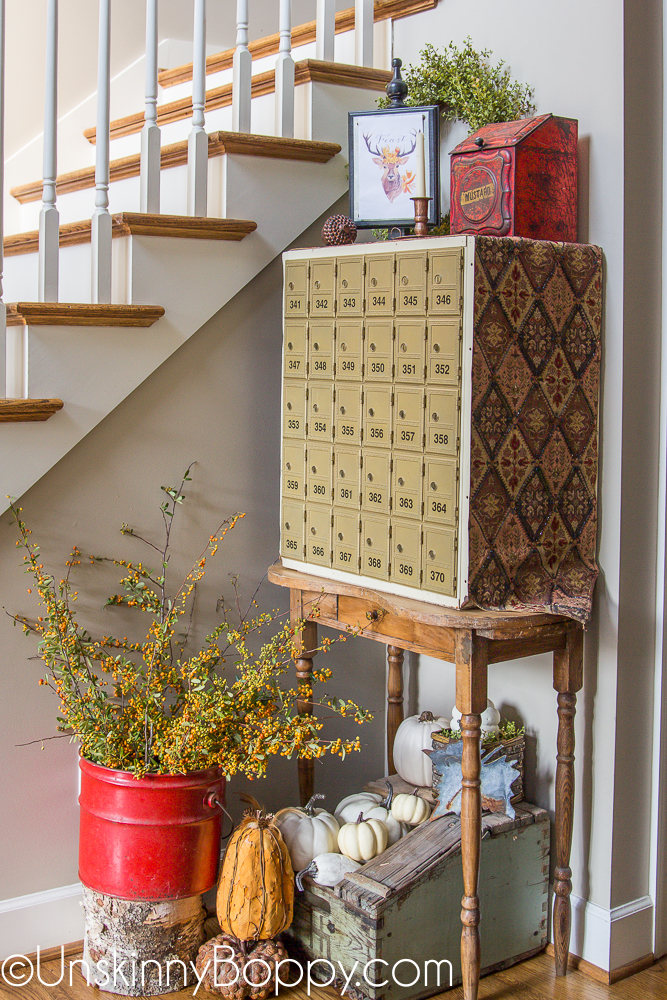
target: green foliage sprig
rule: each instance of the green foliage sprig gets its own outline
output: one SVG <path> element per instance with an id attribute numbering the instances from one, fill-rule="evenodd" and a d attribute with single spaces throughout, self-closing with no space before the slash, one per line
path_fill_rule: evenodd
<path id="1" fill-rule="evenodd" d="M 499 725 L 499 733 L 484 733 L 482 739 L 482 744 L 493 744 L 500 741 L 505 742 L 525 735 L 525 727 L 518 727 L 514 721 L 508 720 L 502 720 Z M 455 742 L 461 740 L 461 730 L 444 729 L 439 733 L 442 737 Z"/>

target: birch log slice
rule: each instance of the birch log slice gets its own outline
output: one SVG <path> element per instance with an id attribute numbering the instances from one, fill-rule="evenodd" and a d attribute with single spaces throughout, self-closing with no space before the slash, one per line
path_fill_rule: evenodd
<path id="1" fill-rule="evenodd" d="M 127 996 L 152 996 L 180 990 L 187 984 L 194 981 L 193 963 L 204 938 L 203 928 L 205 916 L 200 895 L 180 899 L 155 901 L 120 899 L 83 886 L 85 929 L 82 974 L 88 977 L 91 985 L 97 985 L 101 990 Z"/>

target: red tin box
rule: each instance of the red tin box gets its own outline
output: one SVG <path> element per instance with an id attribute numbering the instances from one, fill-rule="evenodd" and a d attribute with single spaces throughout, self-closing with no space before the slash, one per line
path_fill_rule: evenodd
<path id="1" fill-rule="evenodd" d="M 577 120 L 547 114 L 527 119 L 484 126 L 472 134 L 451 152 L 451 204 L 450 233 L 457 234 L 512 236 L 551 241 L 577 242 Z"/>

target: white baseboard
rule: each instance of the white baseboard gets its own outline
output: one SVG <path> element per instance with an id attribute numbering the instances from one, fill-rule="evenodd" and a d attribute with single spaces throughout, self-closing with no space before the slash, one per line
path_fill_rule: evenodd
<path id="1" fill-rule="evenodd" d="M 80 905 L 82 895 L 80 883 L 0 901 L 0 962 L 12 955 L 34 954 L 38 946 L 42 950 L 82 939 L 84 926 L 83 910 Z"/>
<path id="2" fill-rule="evenodd" d="M 572 914 L 570 952 L 605 971 L 612 971 L 639 959 L 653 952 L 654 903 L 648 895 L 617 907 L 608 909 L 571 894 Z"/>

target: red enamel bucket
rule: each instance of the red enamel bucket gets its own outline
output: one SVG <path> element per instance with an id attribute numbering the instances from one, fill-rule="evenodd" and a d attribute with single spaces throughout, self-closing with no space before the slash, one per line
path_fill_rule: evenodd
<path id="1" fill-rule="evenodd" d="M 175 899 L 203 893 L 216 884 L 219 865 L 222 811 L 218 804 L 224 802 L 224 779 L 218 767 L 183 775 L 147 775 L 138 779 L 130 773 L 106 768 L 80 758 L 81 779 L 80 812 L 79 878 L 87 887 L 125 899 Z"/>

